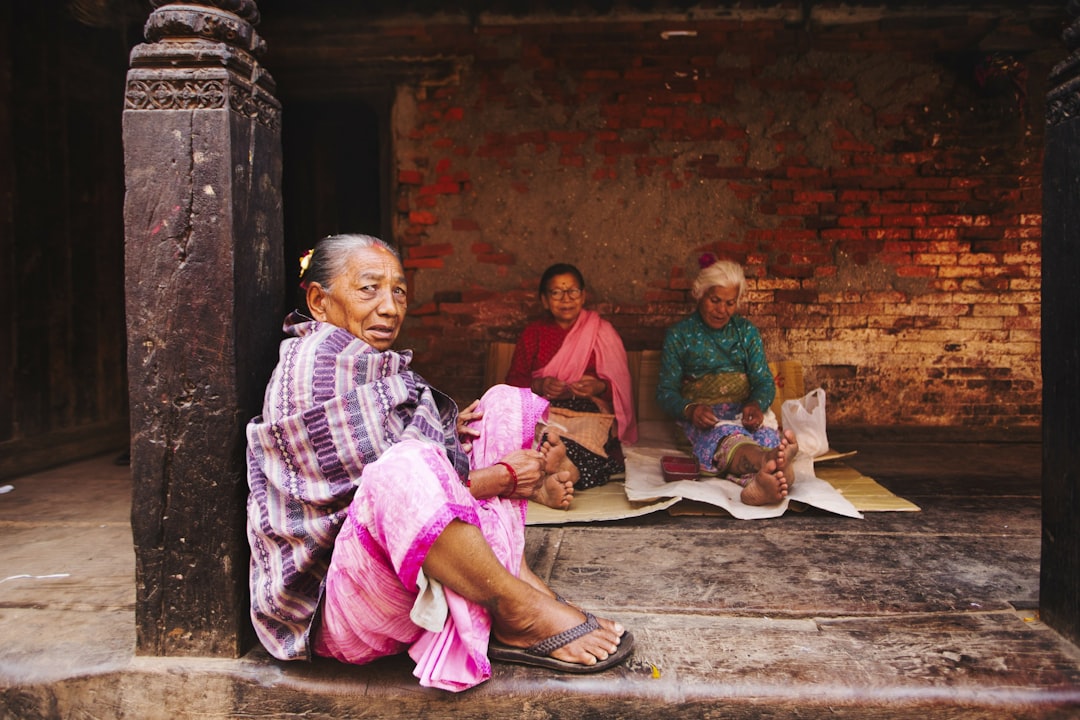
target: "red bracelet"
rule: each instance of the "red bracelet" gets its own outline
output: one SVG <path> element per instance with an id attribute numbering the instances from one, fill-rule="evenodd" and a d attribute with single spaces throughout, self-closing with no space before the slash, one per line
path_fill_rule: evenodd
<path id="1" fill-rule="evenodd" d="M 501 493 L 499 496 L 504 498 L 512 496 L 516 490 L 518 485 L 518 477 L 512 466 L 506 462 L 500 462 L 502 461 L 496 463 L 496 465 L 501 465 L 505 467 L 509 473 L 512 483 L 512 485 L 508 492 Z"/>

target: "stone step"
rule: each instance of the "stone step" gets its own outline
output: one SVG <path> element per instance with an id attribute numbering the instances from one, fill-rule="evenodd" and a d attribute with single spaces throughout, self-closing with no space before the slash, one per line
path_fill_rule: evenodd
<path id="1" fill-rule="evenodd" d="M 0 718 L 91 717 L 162 719 L 382 717 L 386 718 L 749 718 L 772 717 L 825 718 L 1074 718 L 1080 714 L 1080 661 L 1074 648 L 1025 612 L 1002 611 L 914 616 L 783 619 L 702 615 L 621 613 L 616 617 L 636 633 L 636 651 L 624 666 L 596 675 L 565 675 L 531 667 L 495 664 L 493 679 L 460 695 L 418 687 L 409 657 L 401 655 L 358 668 L 323 659 L 308 663 L 280 663 L 258 649 L 238 660 L 139 657 L 111 667 L 87 668 L 75 677 L 40 677 L 0 691 Z"/>

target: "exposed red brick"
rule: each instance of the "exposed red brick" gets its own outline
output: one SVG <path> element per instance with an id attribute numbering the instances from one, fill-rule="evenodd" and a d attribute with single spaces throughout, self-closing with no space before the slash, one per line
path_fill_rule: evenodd
<path id="1" fill-rule="evenodd" d="M 407 258 L 402 262 L 404 269 L 437 269 L 443 267 L 443 261 L 438 258 L 425 258 L 417 259 Z"/>
<path id="2" fill-rule="evenodd" d="M 681 302 L 685 301 L 685 293 L 672 291 L 654 290 L 647 290 L 645 293 L 645 301 L 650 303 L 663 302 Z"/>
<path id="3" fill-rule="evenodd" d="M 409 317 L 418 317 L 426 315 L 433 315 L 438 313 L 438 303 L 430 302 L 416 305 L 410 304 L 408 310 Z"/>
<path id="4" fill-rule="evenodd" d="M 586 132 L 570 131 L 549 131 L 547 134 L 548 141 L 556 144 L 573 146 L 583 143 L 589 140 L 589 136 Z"/>
<path id="5" fill-rule="evenodd" d="M 456 194 L 460 192 L 460 186 L 455 182 L 448 181 L 422 187 L 419 189 L 420 195 Z"/>
<path id="6" fill-rule="evenodd" d="M 437 223 L 437 218 L 434 213 L 423 211 L 414 211 L 409 213 L 409 222 L 418 225 L 433 225 Z"/>
<path id="7" fill-rule="evenodd" d="M 429 364 L 457 386 L 480 380 L 487 340 L 512 339 L 536 309 L 531 284 L 515 263 L 542 232 L 587 229 L 591 242 L 613 243 L 612 263 L 632 278 L 657 256 L 651 246 L 675 248 L 667 267 L 648 267 L 652 277 L 628 296 L 595 305 L 635 347 L 658 347 L 666 327 L 693 308 L 688 292 L 698 254 L 708 248 L 745 264 L 750 291 L 746 310 L 781 355 L 802 360 L 813 377 L 828 380 L 834 422 L 878 424 L 936 423 L 1013 426 L 1038 423 L 1039 263 L 1042 219 L 1038 106 L 1007 132 L 975 118 L 982 99 L 967 85 L 922 81 L 934 58 L 970 46 L 1000 21 L 969 15 L 962 20 L 940 19 L 815 28 L 814 34 L 776 22 L 696 18 L 694 43 L 661 42 L 644 23 L 484 23 L 476 34 L 415 25 L 413 33 L 394 31 L 421 55 L 431 50 L 471 57 L 468 72 L 440 86 L 415 86 L 418 118 L 400 131 L 394 233 L 410 261 L 438 260 L 451 245 L 471 260 L 456 297 L 425 305 L 416 337 Z M 892 61 L 887 101 L 868 91 L 874 67 L 845 70 L 842 63 L 800 63 L 809 51 L 854 55 L 865 50 Z M 607 237 L 590 216 L 592 204 L 598 217 L 619 217 Z M 885 403 L 869 401 L 882 388 L 910 387 Z M 751 109 L 736 87 L 769 100 Z M 477 241 L 482 229 L 500 235 L 499 246 Z M 427 274 L 449 271 L 409 267 L 424 288 Z M 918 400 L 933 401 L 937 415 L 924 414 Z M 654 219 L 653 202 L 674 212 Z M 1000 315 L 980 309 L 997 305 L 1013 309 Z M 580 192 L 586 179 L 589 198 L 566 198 Z M 754 117 L 752 130 L 739 126 L 743 117 Z M 516 223 L 532 232 L 513 237 Z"/>
<path id="8" fill-rule="evenodd" d="M 955 228 L 944 228 L 939 227 L 935 228 L 918 228 L 914 230 L 914 238 L 918 240 L 931 240 L 938 241 L 953 240 L 959 237 L 959 231 Z"/>
<path id="9" fill-rule="evenodd" d="M 500 265 L 509 265 L 515 263 L 515 256 L 511 253 L 488 253 L 484 254 L 478 254 L 476 257 L 477 261 L 482 263 Z"/>
<path id="10" fill-rule="evenodd" d="M 473 232 L 481 230 L 479 224 L 474 220 L 470 218 L 454 218 L 451 222 L 452 229 L 456 231 L 462 231 Z"/>
<path id="11" fill-rule="evenodd" d="M 446 243 L 442 244 L 429 244 L 411 248 L 408 253 L 408 260 L 416 259 L 445 256 L 453 254 L 454 248 L 452 244 Z"/>

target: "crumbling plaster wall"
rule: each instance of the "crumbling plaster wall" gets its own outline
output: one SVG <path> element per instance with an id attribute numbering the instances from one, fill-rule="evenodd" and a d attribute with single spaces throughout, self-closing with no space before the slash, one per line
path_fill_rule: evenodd
<path id="1" fill-rule="evenodd" d="M 399 42 L 456 58 L 457 73 L 441 82 L 401 85 L 392 119 L 396 184 L 395 238 L 401 243 L 412 286 L 411 317 L 401 343 L 417 349 L 416 367 L 463 402 L 481 392 L 484 352 L 490 340 L 511 340 L 536 312 L 535 283 L 548 263 L 569 260 L 586 272 L 590 304 L 612 320 L 631 348 L 660 348 L 665 327 L 694 309 L 687 290 L 703 251 L 743 261 L 750 279 L 744 313 L 762 329 L 770 358 L 801 361 L 810 387 L 825 386 L 833 425 L 935 425 L 1006 429 L 1038 426 L 1040 414 L 1039 341 L 1040 188 L 1044 79 L 1059 57 L 1060 20 L 959 14 L 930 18 L 847 18 L 844 23 L 791 23 L 780 17 L 694 21 L 641 18 L 517 22 L 486 18 L 469 28 L 428 22 L 421 28 L 395 27 Z M 1003 36 L 1022 50 L 992 57 L 985 48 Z"/>

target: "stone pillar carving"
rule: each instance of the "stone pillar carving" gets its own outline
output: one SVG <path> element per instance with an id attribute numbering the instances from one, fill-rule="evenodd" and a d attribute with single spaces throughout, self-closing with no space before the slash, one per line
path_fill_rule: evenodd
<path id="1" fill-rule="evenodd" d="M 275 361 L 284 304 L 280 127 L 280 108 L 272 79 L 256 61 L 265 44 L 253 29 L 259 18 L 254 0 L 208 0 L 178 4 L 154 0 L 142 43 L 131 52 L 123 117 L 127 193 L 125 203 L 126 300 L 131 418 L 132 523 L 137 562 L 137 653 L 149 655 L 238 656 L 253 640 L 247 610 L 247 546 L 244 532 L 246 487 L 244 456 L 246 421 L 260 412 L 263 388 Z"/>
<path id="2" fill-rule="evenodd" d="M 1067 5 L 1073 20 L 1063 35 L 1070 56 L 1052 70 L 1048 94 L 1043 199 L 1042 325 L 1043 425 L 1042 551 L 1040 601 L 1042 619 L 1072 641 L 1080 645 L 1080 445 L 1075 434 L 1080 426 L 1080 301 L 1080 117 L 1080 2 L 1074 0 Z"/>

